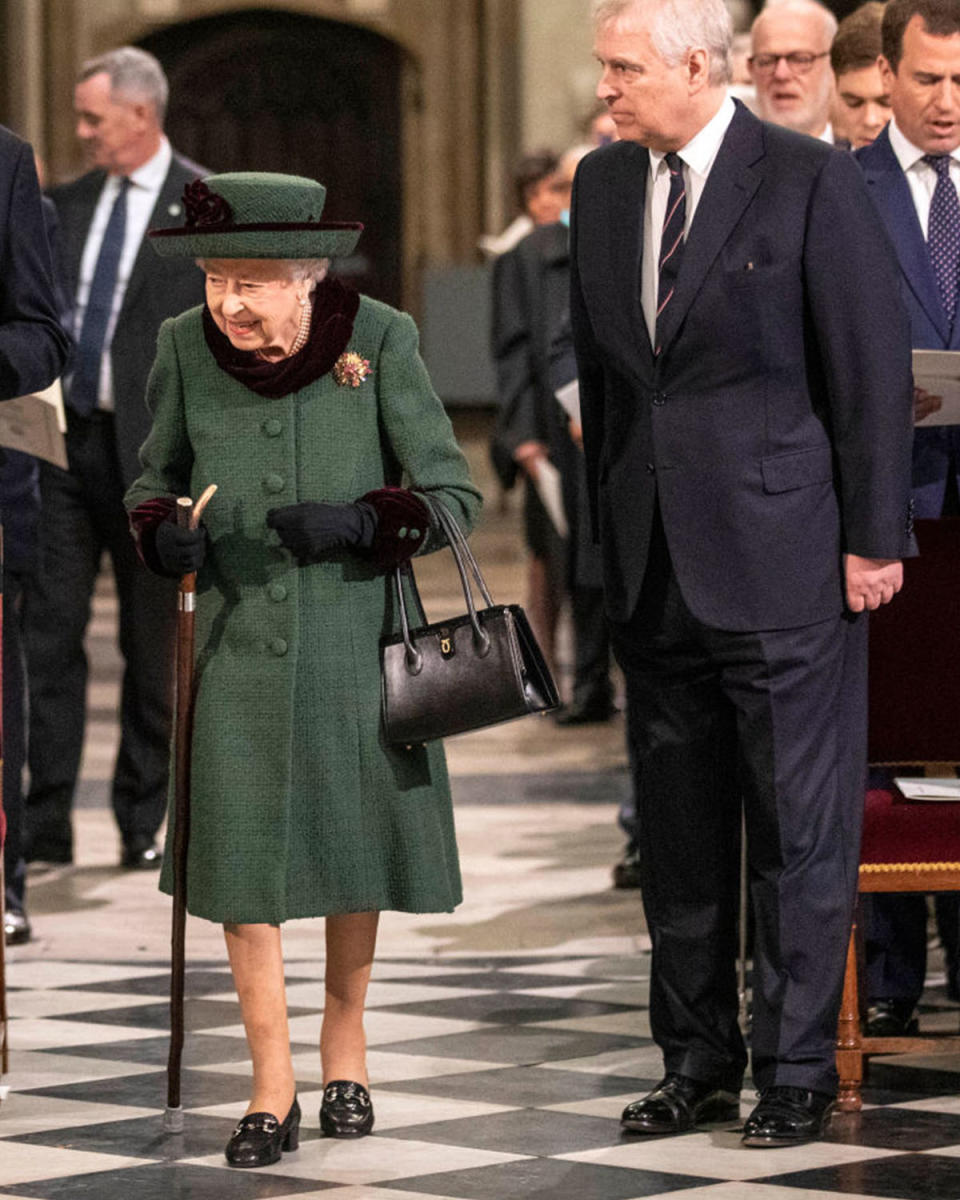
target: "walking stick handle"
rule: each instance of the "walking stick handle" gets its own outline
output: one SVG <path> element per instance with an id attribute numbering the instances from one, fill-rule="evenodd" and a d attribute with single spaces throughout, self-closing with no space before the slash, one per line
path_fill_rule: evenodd
<path id="1" fill-rule="evenodd" d="M 192 529 L 196 528 L 208 503 L 217 490 L 217 484 L 209 484 L 201 494 L 195 504 L 189 496 L 182 496 L 177 499 L 176 517 L 178 526 Z"/>

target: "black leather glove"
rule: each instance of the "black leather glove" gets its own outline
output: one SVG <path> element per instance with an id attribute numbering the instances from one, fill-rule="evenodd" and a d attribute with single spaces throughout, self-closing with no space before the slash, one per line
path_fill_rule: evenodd
<path id="1" fill-rule="evenodd" d="M 277 532 L 283 545 L 293 553 L 301 566 L 317 562 L 331 551 L 349 548 L 370 549 L 377 527 L 377 515 L 372 505 L 364 502 L 333 504 L 308 501 L 269 510 L 266 524 Z"/>
<path id="2" fill-rule="evenodd" d="M 195 529 L 182 528 L 171 521 L 165 521 L 156 526 L 154 535 L 156 555 L 164 571 L 168 576 L 178 578 L 198 570 L 204 562 L 206 551 L 206 532 L 202 525 Z"/>

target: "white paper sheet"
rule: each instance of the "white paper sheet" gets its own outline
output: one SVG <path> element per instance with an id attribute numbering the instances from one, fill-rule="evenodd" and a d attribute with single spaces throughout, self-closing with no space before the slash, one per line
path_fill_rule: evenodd
<path id="1" fill-rule="evenodd" d="M 894 781 L 899 790 L 907 799 L 929 801 L 960 801 L 960 779 L 952 778 L 924 778 L 896 777 Z"/>
<path id="2" fill-rule="evenodd" d="M 536 475 L 534 479 L 534 486 L 558 534 L 564 539 L 569 535 L 569 529 L 563 499 L 560 474 L 554 464 L 544 457 L 538 461 Z"/>
<path id="3" fill-rule="evenodd" d="M 579 379 L 575 379 L 555 392 L 555 396 L 570 420 L 579 426 L 582 425 L 579 386 Z"/>
<path id="4" fill-rule="evenodd" d="M 24 452 L 46 460 L 63 469 L 67 469 L 68 463 L 64 438 L 66 423 L 60 382 L 58 380 L 42 392 L 23 396 L 0 403 L 0 446 Z"/>
<path id="5" fill-rule="evenodd" d="M 916 424 L 924 427 L 960 424 L 960 351 L 924 350 L 912 351 L 914 385 L 942 398 L 942 408 Z"/>

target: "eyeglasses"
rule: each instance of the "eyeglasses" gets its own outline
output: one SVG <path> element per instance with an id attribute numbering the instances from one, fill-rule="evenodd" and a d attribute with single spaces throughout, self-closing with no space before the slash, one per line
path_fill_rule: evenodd
<path id="1" fill-rule="evenodd" d="M 780 60 L 784 60 L 792 73 L 799 74 L 804 74 L 810 71 L 817 60 L 829 56 L 830 50 L 818 53 L 808 52 L 792 52 L 784 54 L 776 54 L 768 53 L 751 56 L 748 61 L 752 68 L 760 74 L 771 74 L 775 71 Z"/>

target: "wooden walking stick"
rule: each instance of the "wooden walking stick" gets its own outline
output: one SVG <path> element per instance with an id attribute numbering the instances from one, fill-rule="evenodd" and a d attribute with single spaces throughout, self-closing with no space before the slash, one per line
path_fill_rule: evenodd
<path id="1" fill-rule="evenodd" d="M 176 646 L 176 696 L 173 858 L 173 903 L 171 953 L 170 1040 L 167 1072 L 167 1105 L 164 1116 L 164 1130 L 171 1133 L 183 1132 L 184 1120 L 180 1096 L 182 1051 L 184 1040 L 184 1001 L 187 858 L 190 812 L 190 776 L 193 699 L 194 620 L 196 585 L 195 572 L 182 576 L 179 587 Z M 177 498 L 177 525 L 194 530 L 218 485 L 210 484 L 195 503 L 188 497 Z"/>

